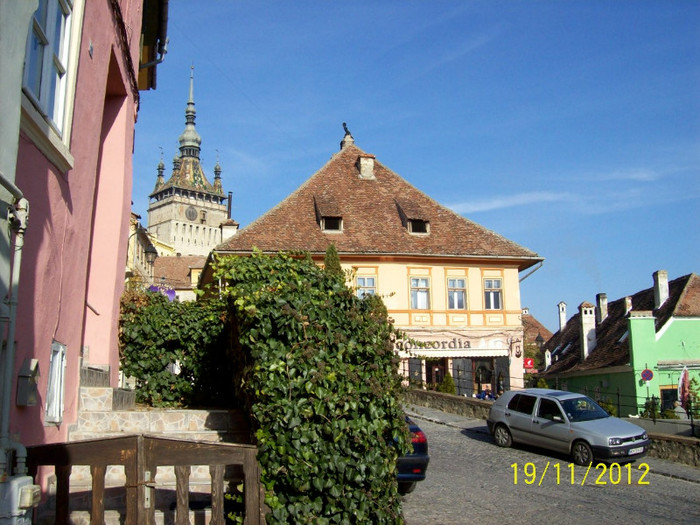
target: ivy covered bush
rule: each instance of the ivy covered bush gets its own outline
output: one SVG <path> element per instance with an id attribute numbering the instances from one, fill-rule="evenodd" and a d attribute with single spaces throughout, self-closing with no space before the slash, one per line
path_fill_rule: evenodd
<path id="1" fill-rule="evenodd" d="M 234 364 L 234 384 L 250 415 L 257 442 L 262 481 L 266 490 L 266 503 L 270 509 L 267 523 L 323 524 L 342 523 L 402 523 L 396 478 L 397 458 L 409 448 L 404 416 L 398 400 L 401 388 L 392 341 L 395 335 L 380 298 L 359 299 L 345 285 L 343 275 L 322 270 L 308 258 L 296 258 L 290 255 L 266 256 L 255 252 L 251 257 L 224 258 L 218 262 L 214 277 L 223 283 L 221 294 L 228 302 L 231 336 L 230 358 Z"/>
<path id="2" fill-rule="evenodd" d="M 225 346 L 225 304 L 215 299 L 193 302 L 171 302 L 162 294 L 140 290 L 127 290 L 122 297 L 120 323 L 120 364 L 122 372 L 136 381 L 136 402 L 158 407 L 189 406 L 204 406 L 209 407 L 228 406 L 232 403 L 230 364 L 222 356 L 222 350 Z"/>

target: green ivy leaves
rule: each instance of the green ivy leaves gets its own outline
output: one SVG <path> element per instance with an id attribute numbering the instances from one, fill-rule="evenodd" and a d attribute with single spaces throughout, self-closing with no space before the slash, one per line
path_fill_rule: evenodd
<path id="1" fill-rule="evenodd" d="M 399 498 L 396 489 L 396 458 L 408 449 L 404 418 L 397 399 L 402 389 L 390 343 L 393 332 L 380 299 L 359 300 L 344 284 L 343 275 L 337 272 L 325 272 L 308 259 L 282 254 L 273 257 L 255 253 L 250 257 L 237 257 L 220 260 L 214 276 L 226 285 L 220 291 L 227 300 L 238 331 L 232 354 L 237 362 L 239 394 L 248 407 L 255 427 L 263 480 L 268 492 L 266 502 L 271 510 L 267 523 L 402 523 Z"/>

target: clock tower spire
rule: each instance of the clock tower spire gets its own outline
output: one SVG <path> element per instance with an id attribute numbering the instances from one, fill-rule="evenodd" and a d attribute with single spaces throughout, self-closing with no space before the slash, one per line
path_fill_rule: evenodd
<path id="1" fill-rule="evenodd" d="M 162 160 L 158 168 L 158 176 L 154 190 L 150 195 L 150 201 L 148 211 L 148 230 L 161 241 L 173 246 L 175 253 L 183 255 L 207 255 L 215 246 L 223 241 L 220 226 L 228 217 L 226 199 L 221 180 L 221 167 L 218 160 L 214 170 L 216 176 L 214 185 L 207 178 L 202 167 L 200 157 L 202 140 L 195 127 L 196 114 L 194 96 L 194 66 L 190 66 L 189 93 L 185 111 L 185 129 L 179 137 L 179 153 L 173 161 L 173 169 L 169 179 L 164 182 Z"/>

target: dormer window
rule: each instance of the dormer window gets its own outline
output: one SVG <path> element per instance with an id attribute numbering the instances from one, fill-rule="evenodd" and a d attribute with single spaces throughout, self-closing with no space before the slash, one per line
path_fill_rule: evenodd
<path id="1" fill-rule="evenodd" d="M 428 221 L 420 219 L 408 219 L 407 224 L 408 232 L 416 234 L 425 234 L 429 233 L 429 225 Z"/>
<path id="2" fill-rule="evenodd" d="M 342 217 L 321 217 L 321 229 L 325 232 L 342 232 Z"/>
<path id="3" fill-rule="evenodd" d="M 342 212 L 334 197 L 329 195 L 314 195 L 314 202 L 317 221 L 324 232 L 335 233 L 342 232 L 343 228 Z"/>
<path id="4" fill-rule="evenodd" d="M 422 207 L 416 202 L 403 199 L 396 199 L 396 205 L 402 224 L 410 234 L 426 235 L 430 233 L 428 215 Z"/>

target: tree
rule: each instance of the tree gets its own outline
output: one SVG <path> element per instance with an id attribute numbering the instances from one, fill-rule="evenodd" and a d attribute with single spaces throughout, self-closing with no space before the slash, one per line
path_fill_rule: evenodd
<path id="1" fill-rule="evenodd" d="M 437 391 L 445 393 L 455 395 L 456 393 L 456 387 L 453 379 L 449 371 L 446 371 L 443 379 L 441 383 L 437 387 Z"/>
<path id="2" fill-rule="evenodd" d="M 336 249 L 333 243 L 331 243 L 326 250 L 324 261 L 324 265 L 325 271 L 331 274 L 340 275 L 344 275 L 340 262 L 340 259 Z"/>

